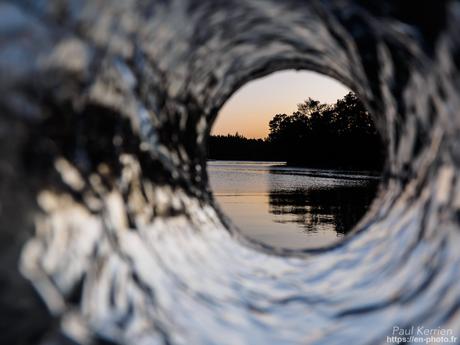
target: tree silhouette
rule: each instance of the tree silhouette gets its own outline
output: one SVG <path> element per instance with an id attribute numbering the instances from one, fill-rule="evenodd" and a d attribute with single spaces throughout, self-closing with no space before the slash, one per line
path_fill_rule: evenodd
<path id="1" fill-rule="evenodd" d="M 269 123 L 269 134 L 267 139 L 248 139 L 237 134 L 233 136 L 214 136 L 210 137 L 209 158 L 218 159 L 285 160 L 288 165 L 298 165 L 321 168 L 381 170 L 384 160 L 381 140 L 370 115 L 355 94 L 350 92 L 331 106 L 309 98 L 297 106 L 297 110 L 291 114 L 276 114 Z"/>

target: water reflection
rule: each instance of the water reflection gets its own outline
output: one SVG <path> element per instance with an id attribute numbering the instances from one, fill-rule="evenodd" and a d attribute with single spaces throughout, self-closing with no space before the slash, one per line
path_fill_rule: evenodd
<path id="1" fill-rule="evenodd" d="M 216 199 L 223 209 L 233 220 L 243 233 L 256 240 L 270 245 L 289 248 L 310 248 L 328 245 L 335 242 L 354 226 L 363 215 L 374 196 L 379 179 L 366 173 L 362 173 L 287 167 L 286 165 L 268 162 L 212 161 L 207 163 L 211 186 Z"/>
<path id="2" fill-rule="evenodd" d="M 331 230 L 340 234 L 344 234 L 351 230 L 354 225 L 361 219 L 372 201 L 376 191 L 377 185 L 377 181 L 368 181 L 359 185 L 345 186 L 335 186 L 332 188 L 287 190 L 270 189 L 269 196 L 269 212 L 274 216 L 273 221 L 277 223 L 297 223 L 304 231 L 311 232 L 316 232 L 326 230 Z"/>

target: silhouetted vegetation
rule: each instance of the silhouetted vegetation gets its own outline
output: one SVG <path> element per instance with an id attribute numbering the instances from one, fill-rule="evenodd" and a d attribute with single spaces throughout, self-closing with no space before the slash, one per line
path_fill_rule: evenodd
<path id="1" fill-rule="evenodd" d="M 249 139 L 237 133 L 234 135 L 219 135 L 210 137 L 208 147 L 208 158 L 212 159 L 233 160 L 242 160 L 267 161 L 276 160 L 272 147 L 267 139 Z"/>
<path id="2" fill-rule="evenodd" d="M 289 115 L 285 114 L 276 114 L 269 123 L 269 136 L 265 139 L 248 139 L 238 134 L 223 136 L 211 136 L 209 143 L 208 156 L 211 159 L 252 160 L 280 160 L 287 161 L 288 165 L 298 165 L 321 168 L 356 169 L 380 170 L 383 164 L 384 158 L 381 140 L 370 116 L 355 94 L 350 93 L 332 105 L 324 104 L 310 98 L 303 103 L 298 105 L 298 110 Z"/>

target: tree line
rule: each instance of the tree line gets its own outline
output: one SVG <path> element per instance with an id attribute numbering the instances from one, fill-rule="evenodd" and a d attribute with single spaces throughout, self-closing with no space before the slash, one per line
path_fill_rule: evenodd
<path id="1" fill-rule="evenodd" d="M 264 139 L 250 139 L 238 134 L 210 136 L 208 144 L 208 159 L 237 160 L 269 160 L 286 161 L 288 165 L 295 165 L 316 168 L 380 170 L 384 162 L 383 145 L 380 137 L 369 114 L 362 103 L 354 93 L 350 92 L 334 104 L 325 104 L 310 98 L 297 106 L 297 110 L 291 114 L 276 114 L 269 123 L 269 136 Z"/>

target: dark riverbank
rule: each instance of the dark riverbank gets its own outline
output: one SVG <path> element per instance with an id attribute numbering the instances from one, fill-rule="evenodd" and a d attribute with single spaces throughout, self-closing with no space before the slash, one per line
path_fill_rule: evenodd
<path id="1" fill-rule="evenodd" d="M 208 160 L 215 160 L 234 161 L 285 162 L 285 166 L 294 167 L 302 167 L 314 169 L 327 169 L 349 171 L 369 171 L 378 174 L 382 169 L 384 161 L 384 155 L 380 152 L 374 152 L 376 148 L 380 149 L 379 144 L 369 145 L 361 147 L 358 140 L 355 145 L 340 145 L 326 149 L 324 147 L 316 152 L 310 149 L 300 150 L 281 150 L 276 144 L 265 139 L 250 139 L 237 135 L 229 135 L 225 136 L 210 136 L 208 147 Z"/>

